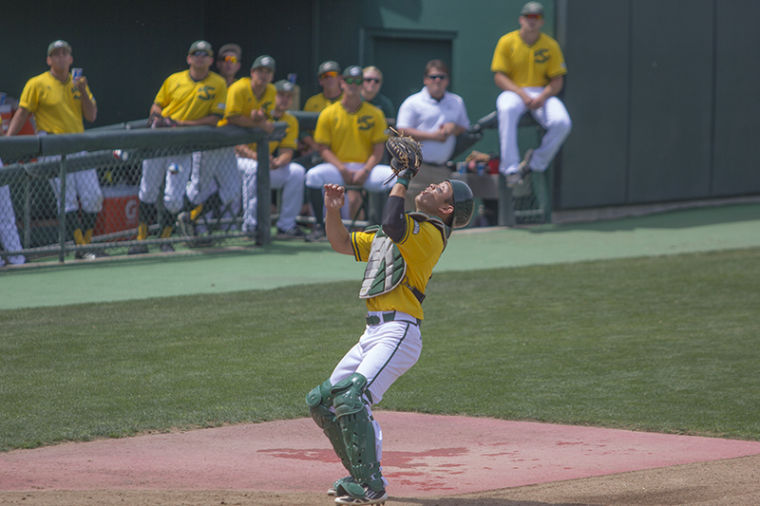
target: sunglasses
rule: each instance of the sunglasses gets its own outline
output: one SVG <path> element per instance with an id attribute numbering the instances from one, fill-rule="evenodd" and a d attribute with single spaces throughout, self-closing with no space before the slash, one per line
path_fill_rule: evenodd
<path id="1" fill-rule="evenodd" d="M 237 57 L 233 55 L 227 55 L 219 59 L 221 61 L 229 63 L 236 63 L 239 61 Z"/>
<path id="2" fill-rule="evenodd" d="M 330 77 L 337 77 L 338 73 L 337 71 L 329 71 L 319 75 L 320 79 Z"/>
<path id="3" fill-rule="evenodd" d="M 431 74 L 426 77 L 433 80 L 443 80 L 447 78 L 448 76 L 444 74 Z"/>
<path id="4" fill-rule="evenodd" d="M 380 83 L 382 79 L 369 77 L 368 78 L 364 78 L 364 81 L 372 83 Z"/>
<path id="5" fill-rule="evenodd" d="M 350 85 L 361 85 L 363 82 L 363 78 L 354 78 L 346 77 L 348 78 L 344 78 L 345 82 Z"/>
<path id="6" fill-rule="evenodd" d="M 209 53 L 205 51 L 200 50 L 192 53 L 190 54 L 193 56 L 199 57 L 202 56 L 210 56 L 210 54 Z"/>
<path id="7" fill-rule="evenodd" d="M 522 16 L 528 19 L 532 19 L 536 20 L 544 18 L 542 14 L 526 14 Z"/>

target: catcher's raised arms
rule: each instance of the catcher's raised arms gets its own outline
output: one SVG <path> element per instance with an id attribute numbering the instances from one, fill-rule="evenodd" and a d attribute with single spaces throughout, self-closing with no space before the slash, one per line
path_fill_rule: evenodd
<path id="1" fill-rule="evenodd" d="M 393 127 L 389 127 L 391 135 L 386 142 L 386 146 L 392 158 L 390 166 L 396 176 L 411 179 L 418 173 L 422 160 L 422 156 L 420 144 L 412 137 L 403 135 Z"/>

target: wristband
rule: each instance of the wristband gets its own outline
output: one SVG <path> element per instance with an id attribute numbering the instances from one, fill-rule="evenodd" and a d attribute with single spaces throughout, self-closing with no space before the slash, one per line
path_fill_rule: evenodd
<path id="1" fill-rule="evenodd" d="M 396 182 L 398 184 L 403 185 L 407 190 L 409 185 L 410 181 L 408 177 L 404 176 L 398 176 Z"/>

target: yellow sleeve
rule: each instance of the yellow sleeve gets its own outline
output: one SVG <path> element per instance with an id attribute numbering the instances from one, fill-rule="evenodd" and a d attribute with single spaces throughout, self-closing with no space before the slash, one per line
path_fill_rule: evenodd
<path id="1" fill-rule="evenodd" d="M 19 102 L 19 106 L 33 113 L 37 110 L 39 103 L 39 87 L 36 86 L 37 80 L 33 77 L 24 86 Z"/>
<path id="2" fill-rule="evenodd" d="M 319 112 L 323 109 L 323 105 L 320 99 L 320 94 L 312 96 L 308 98 L 304 106 L 303 110 L 307 112 Z"/>
<path id="3" fill-rule="evenodd" d="M 501 37 L 497 43 L 492 57 L 491 70 L 493 72 L 501 72 L 508 76 L 511 69 L 508 59 L 509 51 L 509 34 L 508 34 Z"/>
<path id="4" fill-rule="evenodd" d="M 367 262 L 371 246 L 375 233 L 373 232 L 368 232 L 359 231 L 351 233 L 351 239 L 355 260 L 361 262 Z"/>
<path id="5" fill-rule="evenodd" d="M 171 101 L 169 90 L 170 81 L 171 83 L 174 79 L 174 75 L 172 75 L 165 79 L 156 96 L 154 99 L 154 102 L 163 108 Z"/>
<path id="6" fill-rule="evenodd" d="M 278 146 L 282 148 L 297 149 L 297 141 L 299 130 L 298 120 L 290 114 L 287 113 L 283 115 L 281 120 L 286 122 L 288 124 L 285 137 L 280 142 Z"/>
<path id="7" fill-rule="evenodd" d="M 550 80 L 555 77 L 567 74 L 567 70 L 562 51 L 558 43 L 552 39 L 550 46 L 550 56 L 547 69 L 547 76 Z"/>
<path id="8" fill-rule="evenodd" d="M 386 131 L 387 129 L 387 123 L 384 115 L 380 109 L 367 103 L 368 106 L 374 109 L 373 114 L 375 118 L 373 130 L 371 140 L 372 144 L 384 143 L 387 139 Z"/>
<path id="9" fill-rule="evenodd" d="M 227 118 L 231 116 L 247 116 L 250 114 L 250 110 L 246 110 L 246 105 L 249 101 L 249 95 L 253 95 L 250 91 L 249 79 L 245 78 L 242 78 L 231 85 L 228 91 L 225 109 L 224 117 Z"/>
<path id="10" fill-rule="evenodd" d="M 320 113 L 314 133 L 313 137 L 316 142 L 329 146 L 332 144 L 332 132 L 330 126 L 331 123 L 330 118 L 332 114 L 332 108 L 327 108 Z"/>

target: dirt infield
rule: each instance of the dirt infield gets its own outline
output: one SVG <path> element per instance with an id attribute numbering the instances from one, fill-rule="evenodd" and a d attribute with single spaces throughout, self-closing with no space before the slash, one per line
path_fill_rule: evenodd
<path id="1" fill-rule="evenodd" d="M 377 415 L 384 433 L 383 469 L 389 481 L 390 505 L 606 504 L 760 504 L 760 442 L 730 440 L 548 424 L 380 411 Z M 286 421 L 232 426 L 54 446 L 0 454 L 0 504 L 49 505 L 180 505 L 235 504 L 310 505 L 333 504 L 323 492 L 332 480 L 345 474 L 318 428 L 308 418 Z"/>

